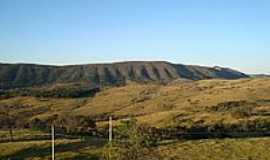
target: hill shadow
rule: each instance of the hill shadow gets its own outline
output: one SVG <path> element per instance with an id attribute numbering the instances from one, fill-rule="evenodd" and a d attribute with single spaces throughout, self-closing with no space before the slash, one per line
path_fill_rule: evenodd
<path id="1" fill-rule="evenodd" d="M 4 157 L 0 157 L 0 159 L 9 159 L 11 160 L 24 159 L 36 157 L 42 158 L 43 157 L 50 156 L 51 154 L 51 146 L 46 147 L 42 148 L 37 146 L 33 146 L 19 151 L 11 155 L 6 156 Z M 79 150 L 90 146 L 101 147 L 105 144 L 104 143 L 100 143 L 85 141 L 81 141 L 79 142 L 73 142 L 66 144 L 59 144 L 55 146 L 55 153 L 60 153 L 70 151 L 75 152 L 79 152 Z M 96 160 L 98 159 L 98 155 L 79 153 L 81 154 L 71 158 L 70 159 L 70 160 L 75 159 Z"/>

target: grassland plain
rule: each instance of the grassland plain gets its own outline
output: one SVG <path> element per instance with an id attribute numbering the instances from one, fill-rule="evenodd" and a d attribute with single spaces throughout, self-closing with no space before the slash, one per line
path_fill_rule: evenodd
<path id="1" fill-rule="evenodd" d="M 0 105 L 7 106 L 19 106 L 10 110 L 10 114 L 15 115 L 20 115 L 22 121 L 30 121 L 36 118 L 45 120 L 56 114 L 65 116 L 70 114 L 75 115 L 90 116 L 96 121 L 98 129 L 107 127 L 107 121 L 108 115 L 112 115 L 114 120 L 113 124 L 117 125 L 121 119 L 129 117 L 135 117 L 139 124 L 146 125 L 158 128 L 175 128 L 180 127 L 191 128 L 195 125 L 204 126 L 216 126 L 221 123 L 223 124 L 240 128 L 244 128 L 246 124 L 254 124 L 259 128 L 263 129 L 270 124 L 270 78 L 245 78 L 247 79 L 229 80 L 217 79 L 196 81 L 184 80 L 176 80 L 165 85 L 150 83 L 145 84 L 130 82 L 125 86 L 107 88 L 98 93 L 94 97 L 72 98 L 46 98 L 26 96 L 20 96 L 2 99 L 0 101 Z M 167 159 L 241 159 L 269 159 L 270 138 L 248 138 L 194 140 L 165 142 L 154 149 L 155 151 L 164 154 Z M 11 158 L 16 159 L 49 159 L 50 155 L 50 141 L 41 139 L 37 141 L 24 141 L 6 142 L 0 143 L 0 157 L 3 159 Z M 60 159 L 98 159 L 104 142 L 96 141 L 84 141 L 80 139 L 58 139 L 56 143 L 56 156 Z M 24 133 L 31 134 L 43 134 L 39 131 L 33 131 L 26 130 L 16 132 L 16 137 L 25 137 Z M 2 131 L 0 134 L 2 139 L 7 138 L 6 132 Z"/>

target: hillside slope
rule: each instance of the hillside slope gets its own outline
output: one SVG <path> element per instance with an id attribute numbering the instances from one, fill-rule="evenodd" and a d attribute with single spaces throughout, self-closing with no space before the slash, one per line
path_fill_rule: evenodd
<path id="1" fill-rule="evenodd" d="M 152 126 L 161 128 L 182 126 L 187 128 L 196 125 L 213 126 L 219 123 L 238 126 L 247 123 L 251 125 L 260 123 L 270 125 L 269 117 L 270 113 L 270 79 L 266 78 L 248 78 L 250 79 L 228 80 L 204 80 L 196 81 L 180 80 L 174 81 L 166 85 L 152 84 L 144 84 L 130 83 L 126 86 L 114 87 L 102 91 L 98 93 L 93 97 L 77 98 L 51 98 L 23 97 L 16 97 L 0 100 L 0 105 L 11 106 L 11 114 L 18 115 L 22 118 L 24 122 L 30 121 L 36 118 L 44 120 L 48 119 L 56 114 L 68 117 L 70 113 L 73 115 L 88 116 L 97 121 L 99 126 L 103 126 L 103 120 L 106 123 L 109 114 L 116 120 L 124 118 L 134 116 L 138 119 L 140 123 L 146 123 Z"/>
<path id="2" fill-rule="evenodd" d="M 52 66 L 29 64 L 0 64 L 0 89 L 6 89 L 23 87 L 27 87 L 35 85 L 39 85 L 61 83 L 68 83 L 72 82 L 81 83 L 79 82 L 87 83 L 92 86 L 118 85 L 123 84 L 129 81 L 146 82 L 150 81 L 159 82 L 169 82 L 176 79 L 182 78 L 194 80 L 198 80 L 215 78 L 230 79 L 244 78 L 248 76 L 243 73 L 228 68 L 214 67 L 208 67 L 185 65 L 168 63 L 168 62 L 135 62 L 126 62 L 107 64 L 93 64 L 83 65 L 61 66 Z"/>

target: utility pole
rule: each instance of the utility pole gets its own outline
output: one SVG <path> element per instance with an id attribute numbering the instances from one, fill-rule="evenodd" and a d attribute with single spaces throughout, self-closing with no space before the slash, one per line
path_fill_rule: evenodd
<path id="1" fill-rule="evenodd" d="M 55 141 L 54 136 L 55 132 L 54 134 L 54 126 L 52 123 L 51 128 L 51 133 L 52 147 L 51 145 L 52 149 L 52 160 L 56 159 L 55 158 L 55 151 L 54 150 L 55 146 L 55 142 L 53 141 Z"/>
<path id="2" fill-rule="evenodd" d="M 113 141 L 112 140 L 112 117 L 110 115 L 109 120 L 109 142 Z"/>
<path id="3" fill-rule="evenodd" d="M 109 152 L 108 159 L 111 160 L 111 156 L 112 142 L 111 144 L 112 140 L 112 118 L 113 117 L 109 116 Z"/>

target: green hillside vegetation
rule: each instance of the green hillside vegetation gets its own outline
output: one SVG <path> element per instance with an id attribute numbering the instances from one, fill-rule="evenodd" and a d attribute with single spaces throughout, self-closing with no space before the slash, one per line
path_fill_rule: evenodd
<path id="1" fill-rule="evenodd" d="M 23 96 L 28 96 L 46 98 L 46 97 L 55 98 L 70 98 L 89 97 L 94 96 L 96 93 L 100 91 L 100 87 L 96 86 L 92 86 L 86 83 L 57 83 L 59 84 L 47 85 L 37 86 L 33 87 L 21 88 L 12 89 L 8 90 L 4 90 L 0 92 L 0 98 L 2 99 L 14 97 Z"/>

